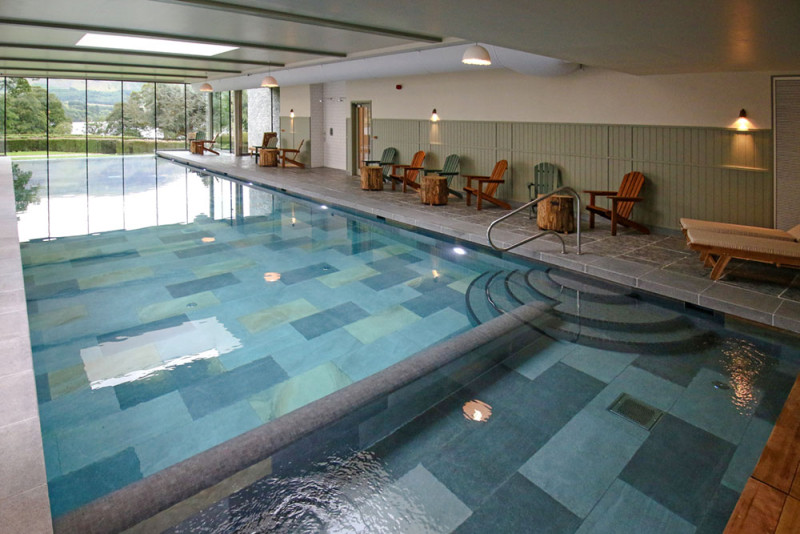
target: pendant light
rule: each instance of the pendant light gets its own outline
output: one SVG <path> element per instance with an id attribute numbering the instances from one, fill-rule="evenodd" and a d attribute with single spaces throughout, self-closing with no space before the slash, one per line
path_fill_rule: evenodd
<path id="1" fill-rule="evenodd" d="M 274 77 L 269 74 L 265 76 L 261 82 L 260 86 L 262 87 L 266 87 L 271 88 L 278 87 L 279 85 L 277 81 Z"/>
<path id="2" fill-rule="evenodd" d="M 210 83 L 206 82 L 200 86 L 199 90 L 202 92 L 212 92 L 213 88 Z"/>
<path id="3" fill-rule="evenodd" d="M 474 44 L 466 49 L 462 57 L 462 63 L 473 65 L 477 65 L 486 66 L 491 65 L 491 59 L 487 50 L 478 44 Z"/>

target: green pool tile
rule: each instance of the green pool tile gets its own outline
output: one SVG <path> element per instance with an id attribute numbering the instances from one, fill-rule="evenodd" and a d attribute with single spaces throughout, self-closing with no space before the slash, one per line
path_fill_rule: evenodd
<path id="1" fill-rule="evenodd" d="M 48 373 L 47 378 L 51 399 L 55 399 L 59 397 L 88 386 L 88 379 L 84 369 L 83 365 L 76 365 Z"/>
<path id="2" fill-rule="evenodd" d="M 145 279 L 154 276 L 152 269 L 148 267 L 136 267 L 134 268 L 126 269 L 109 272 L 96 275 L 85 278 L 78 279 L 79 289 L 84 290 L 94 288 L 111 286 L 131 281 Z"/>
<path id="3" fill-rule="evenodd" d="M 238 319 L 247 329 L 251 333 L 255 333 L 289 322 L 309 316 L 319 311 L 316 307 L 305 299 L 298 299 L 290 302 L 261 310 L 238 318 Z"/>
<path id="4" fill-rule="evenodd" d="M 326 362 L 314 368 L 290 379 L 274 387 L 256 394 L 248 399 L 251 405 L 263 422 L 267 422 L 341 389 L 351 384 L 352 380 L 345 374 L 332 362 Z"/>
<path id="5" fill-rule="evenodd" d="M 197 266 L 192 269 L 197 278 L 204 278 L 212 276 L 236 271 L 246 269 L 255 265 L 254 261 L 248 258 L 236 258 L 234 259 L 210 264 Z"/>
<path id="6" fill-rule="evenodd" d="M 401 329 L 421 319 L 421 317 L 403 307 L 398 305 L 382 311 L 369 317 L 362 319 L 344 327 L 349 333 L 364 344 L 369 344 L 384 336 Z"/>
<path id="7" fill-rule="evenodd" d="M 469 278 L 463 278 L 459 280 L 454 281 L 446 286 L 463 294 L 466 294 L 469 287 L 474 278 L 473 276 Z"/>
<path id="8" fill-rule="evenodd" d="M 50 311 L 38 313 L 29 317 L 31 330 L 43 330 L 67 324 L 74 321 L 84 318 L 88 315 L 87 308 L 83 305 L 74 305 Z"/>
<path id="9" fill-rule="evenodd" d="M 365 279 L 378 274 L 378 272 L 371 268 L 365 265 L 360 265 L 327 275 L 322 276 L 317 278 L 320 282 L 331 288 L 337 288 L 359 280 Z"/>
<path id="10" fill-rule="evenodd" d="M 142 323 L 147 323 L 170 317 L 181 315 L 187 312 L 221 304 L 219 300 L 211 290 L 152 304 L 140 309 L 138 313 L 138 317 Z"/>

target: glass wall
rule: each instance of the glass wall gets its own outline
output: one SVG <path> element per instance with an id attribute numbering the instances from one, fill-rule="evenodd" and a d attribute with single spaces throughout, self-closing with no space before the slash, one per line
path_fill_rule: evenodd
<path id="1" fill-rule="evenodd" d="M 218 134 L 217 150 L 231 151 L 232 92 L 201 93 L 184 84 L 143 82 L 0 77 L 0 154 L 15 157 L 72 157 L 76 154 L 87 156 L 153 154 L 154 150 L 188 149 L 187 139 L 190 133 L 209 139 Z"/>
<path id="2" fill-rule="evenodd" d="M 88 80 L 87 85 L 87 129 L 89 145 L 87 167 L 89 232 L 92 233 L 124 228 L 124 206 L 123 159 L 116 155 L 122 146 L 121 115 L 122 83 L 117 81 L 100 81 Z"/>

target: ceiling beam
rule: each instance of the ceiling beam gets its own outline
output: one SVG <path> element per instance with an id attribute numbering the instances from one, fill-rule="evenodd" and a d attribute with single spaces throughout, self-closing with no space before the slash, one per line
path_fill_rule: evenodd
<path id="1" fill-rule="evenodd" d="M 117 71 L 91 70 L 81 69 L 42 68 L 22 67 L 8 67 L 0 66 L 0 75 L 8 75 L 9 71 L 34 72 L 53 72 L 72 73 L 88 75 L 97 74 L 116 76 L 136 76 L 159 77 L 167 77 L 181 80 L 188 79 L 205 79 L 205 76 L 195 76 L 175 74 L 143 73 L 128 73 Z M 17 77 L 21 76 L 19 73 L 11 77 Z"/>
<path id="2" fill-rule="evenodd" d="M 235 46 L 241 48 L 246 48 L 268 50 L 335 57 L 347 57 L 346 53 L 332 51 L 250 42 L 199 37 L 195 35 L 174 34 L 125 28 L 45 21 L 41 20 L 6 18 L 0 18 L 0 24 L 55 29 L 79 31 L 130 35 L 146 37 L 188 41 L 202 43 Z"/>
<path id="3" fill-rule="evenodd" d="M 141 68 L 171 70 L 175 70 L 193 72 L 211 72 L 241 74 L 242 70 L 211 68 L 202 68 L 182 66 L 166 66 L 150 64 L 143 64 L 127 63 L 79 60 L 54 59 L 7 57 L 0 57 L 0 62 L 5 61 L 13 61 L 31 63 L 77 64 L 99 66 L 113 66 L 127 68 Z"/>
<path id="4" fill-rule="evenodd" d="M 336 29 L 354 32 L 366 33 L 409 40 L 436 43 L 441 43 L 444 38 L 419 33 L 372 26 L 310 16 L 276 10 L 218 1 L 214 0 L 157 0 L 167 3 L 191 6 L 266 18 L 283 21 Z"/>
<path id="5" fill-rule="evenodd" d="M 197 61 L 221 63 L 254 65 L 276 67 L 283 67 L 284 63 L 276 62 L 249 60 L 230 59 L 215 57 L 198 56 L 152 52 L 131 51 L 127 50 L 87 48 L 78 48 L 67 46 L 24 44 L 9 42 L 0 42 L 0 49 L 5 48 L 12 48 L 27 49 L 59 51 L 84 54 L 86 53 L 139 56 L 148 57 L 156 57 L 168 59 L 179 59 L 182 61 Z M 196 70 L 204 70 L 206 69 L 200 68 Z"/>

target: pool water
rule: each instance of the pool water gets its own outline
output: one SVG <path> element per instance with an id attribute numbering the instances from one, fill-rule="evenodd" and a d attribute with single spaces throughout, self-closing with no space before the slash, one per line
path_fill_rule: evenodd
<path id="1" fill-rule="evenodd" d="M 21 245 L 51 508 L 54 518 L 179 462 L 355 382 L 472 327 L 465 296 L 472 281 L 488 270 L 516 268 L 513 262 L 345 214 L 166 162 L 136 157 L 124 163 L 125 176 L 137 176 L 135 184 L 123 190 L 107 187 L 95 195 L 84 173 L 77 172 L 69 184 L 71 161 L 50 161 L 48 176 L 39 162 L 26 162 L 42 190 L 42 200 L 20 215 L 20 232 L 29 240 Z M 57 225 L 79 204 L 87 217 L 67 227 Z M 113 222 L 96 220 L 104 209 L 115 215 Z M 106 158 L 87 166 L 119 164 Z"/>
<path id="2" fill-rule="evenodd" d="M 385 438 L 348 449 L 340 444 L 357 442 L 368 419 L 316 457 L 276 467 L 273 473 L 167 529 L 170 533 L 331 532 L 398 533 L 414 532 L 501 533 L 721 533 L 757 460 L 800 369 L 800 342 L 797 337 L 698 312 L 677 312 L 678 307 L 635 297 L 630 290 L 581 278 L 555 269 L 530 271 L 526 277 L 541 299 L 551 299 L 554 308 L 531 324 L 526 344 Z M 486 282 L 496 304 L 502 302 L 505 289 Z M 624 398 L 634 409 L 612 411 Z M 457 382 L 462 372 L 456 371 L 449 379 Z M 644 411 L 656 417 L 640 418 Z"/>

